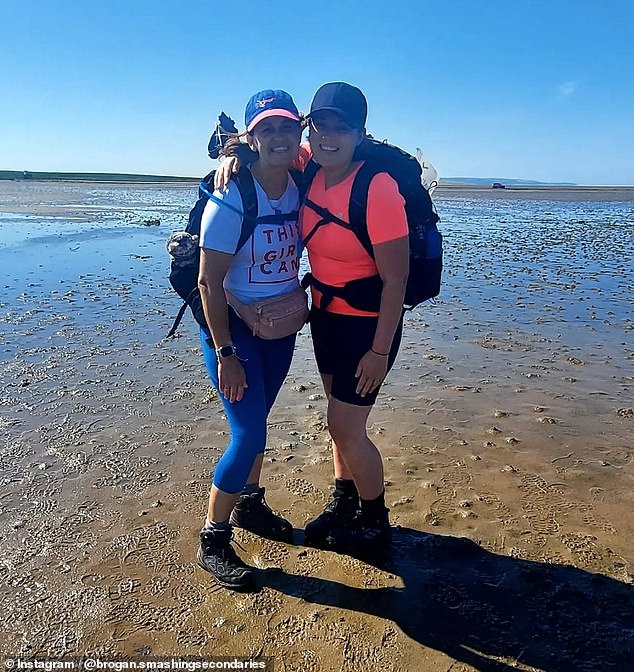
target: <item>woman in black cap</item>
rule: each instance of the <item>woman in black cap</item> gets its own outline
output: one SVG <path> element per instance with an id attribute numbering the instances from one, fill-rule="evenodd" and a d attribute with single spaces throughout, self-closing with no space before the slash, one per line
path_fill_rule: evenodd
<path id="1" fill-rule="evenodd" d="M 381 385 L 394 361 L 400 344 L 403 314 L 403 302 L 409 263 L 408 228 L 403 199 L 396 183 L 387 173 L 380 173 L 371 179 L 367 197 L 366 220 L 373 256 L 369 255 L 356 234 L 347 227 L 352 186 L 363 162 L 355 160 L 355 150 L 364 141 L 367 104 L 364 95 L 358 88 L 342 82 L 325 84 L 315 94 L 309 113 L 309 140 L 314 160 L 319 166 L 310 184 L 300 216 L 301 235 L 307 249 L 313 276 L 311 330 L 316 360 L 328 399 L 328 425 L 332 440 L 335 480 L 333 497 L 321 515 L 305 526 L 306 543 L 354 552 L 378 551 L 391 538 L 391 530 L 384 498 L 384 475 L 381 455 L 367 434 L 366 423 Z M 333 293 L 348 283 L 367 279 L 378 274 L 382 282 L 378 310 L 361 309 Z M 335 216 L 333 221 L 324 216 L 324 210 Z"/>

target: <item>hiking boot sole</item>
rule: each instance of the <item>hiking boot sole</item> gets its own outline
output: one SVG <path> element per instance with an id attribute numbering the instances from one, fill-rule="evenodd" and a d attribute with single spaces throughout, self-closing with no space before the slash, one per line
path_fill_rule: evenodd
<path id="1" fill-rule="evenodd" d="M 255 588 L 255 581 L 253 575 L 243 584 L 238 584 L 224 581 L 206 567 L 201 556 L 201 549 L 199 548 L 197 552 L 197 565 L 202 569 L 213 577 L 217 584 L 225 588 L 238 592 L 252 592 Z"/>

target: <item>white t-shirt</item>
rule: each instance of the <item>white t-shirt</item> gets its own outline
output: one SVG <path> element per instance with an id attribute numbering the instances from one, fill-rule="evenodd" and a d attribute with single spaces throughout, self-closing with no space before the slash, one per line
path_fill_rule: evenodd
<path id="1" fill-rule="evenodd" d="M 236 251 L 242 227 L 242 216 L 232 209 L 209 200 L 205 207 L 201 220 L 200 247 L 230 254 L 235 254 L 224 281 L 224 287 L 229 290 L 244 304 L 290 292 L 298 286 L 298 272 L 301 253 L 298 222 L 287 221 L 280 224 L 258 223 L 253 234 L 240 250 Z M 279 200 L 269 199 L 258 181 L 254 178 L 258 207 L 258 216 L 290 213 L 299 209 L 299 191 L 289 174 L 287 188 Z M 243 213 L 242 199 L 236 183 L 232 180 L 223 192 L 215 191 L 214 196 Z"/>

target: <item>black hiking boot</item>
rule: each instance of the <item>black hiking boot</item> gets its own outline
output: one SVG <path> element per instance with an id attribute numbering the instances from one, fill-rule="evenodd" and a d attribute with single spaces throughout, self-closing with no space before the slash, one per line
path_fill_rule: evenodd
<path id="1" fill-rule="evenodd" d="M 239 591 L 248 591 L 253 589 L 255 585 L 255 578 L 253 569 L 244 563 L 231 546 L 232 530 L 231 525 L 223 529 L 213 529 L 203 528 L 200 533 L 200 544 L 197 555 L 197 560 L 200 567 L 212 574 L 217 583 L 223 587 Z"/>
<path id="2" fill-rule="evenodd" d="M 359 505 L 359 499 L 357 494 L 346 494 L 335 488 L 331 499 L 317 518 L 307 524 L 304 531 L 306 545 L 325 548 L 331 547 L 334 542 L 334 536 L 337 530 L 348 527 L 356 515 Z"/>
<path id="3" fill-rule="evenodd" d="M 293 537 L 293 527 L 289 521 L 273 512 L 264 499 L 265 488 L 261 487 L 255 492 L 241 495 L 230 516 L 231 525 L 244 529 L 262 537 L 277 541 L 291 542 Z"/>
<path id="4" fill-rule="evenodd" d="M 389 510 L 386 508 L 371 517 L 361 509 L 346 527 L 340 527 L 333 531 L 330 536 L 331 548 L 338 552 L 347 554 L 358 558 L 377 556 L 389 550 L 392 537 L 392 529 L 389 522 Z"/>

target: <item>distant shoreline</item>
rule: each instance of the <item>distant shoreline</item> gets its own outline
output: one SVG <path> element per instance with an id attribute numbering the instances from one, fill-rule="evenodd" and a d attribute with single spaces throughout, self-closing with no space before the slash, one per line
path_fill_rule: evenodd
<path id="1" fill-rule="evenodd" d="M 10 180 L 24 182 L 39 181 L 94 182 L 139 183 L 190 182 L 197 182 L 201 178 L 193 177 L 170 176 L 142 174 L 110 173 L 60 172 L 16 171 L 0 170 L 0 180 Z"/>
<path id="2" fill-rule="evenodd" d="M 599 202 L 634 202 L 634 187 L 620 186 L 568 186 L 546 185 L 505 185 L 505 188 L 493 188 L 489 185 L 448 182 L 441 182 L 434 192 L 433 200 L 459 198 L 485 199 L 492 200 L 543 200 Z M 129 185 L 143 189 L 152 189 L 159 185 L 164 188 L 196 187 L 200 178 L 188 177 L 95 173 L 32 173 L 30 178 L 6 176 L 12 171 L 0 171 L 0 184 L 4 185 L 2 192 L 14 189 L 22 194 L 20 199 L 25 197 L 25 192 L 31 191 L 29 185 L 55 184 L 60 185 L 78 184 L 99 186 L 116 185 Z M 14 202 L 9 206 L 0 204 L 0 212 L 14 211 L 18 212 L 34 206 Z M 58 210 L 60 204 L 49 209 Z"/>
<path id="3" fill-rule="evenodd" d="M 202 178 L 193 176 L 179 176 L 121 173 L 58 172 L 52 171 L 24 171 L 0 170 L 0 180 L 18 181 L 22 182 L 33 181 L 57 181 L 115 183 L 171 183 L 197 182 Z M 590 190 L 634 190 L 634 185 L 589 185 L 534 183 L 520 184 L 513 182 L 505 183 L 504 180 L 498 180 L 505 186 L 494 191 L 580 191 L 584 192 Z M 480 182 L 476 183 L 457 181 L 453 178 L 446 178 L 445 182 L 441 179 L 437 189 L 444 190 L 456 190 L 493 191 L 492 184 L 497 181 L 492 178 L 490 183 Z M 472 178 L 476 181 L 483 178 Z"/>

